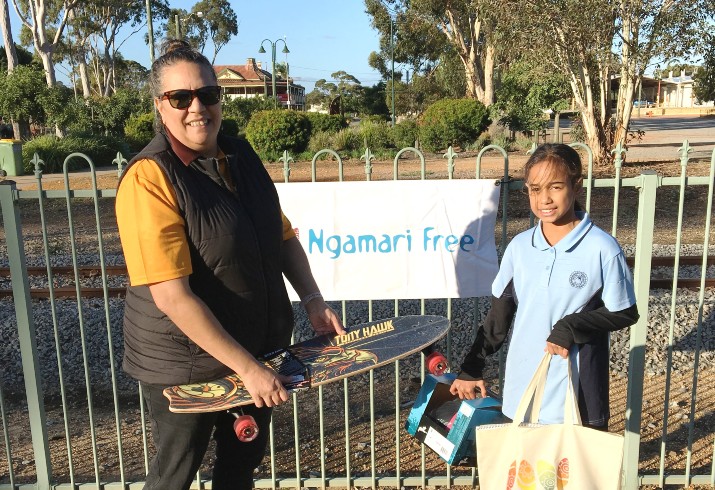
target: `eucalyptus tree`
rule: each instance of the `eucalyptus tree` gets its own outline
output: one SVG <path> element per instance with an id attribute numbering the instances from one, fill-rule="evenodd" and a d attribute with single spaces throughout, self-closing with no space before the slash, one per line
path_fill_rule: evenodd
<path id="1" fill-rule="evenodd" d="M 76 56 L 87 54 L 91 73 L 91 81 L 94 93 L 105 97 L 116 91 L 118 87 L 116 78 L 115 61 L 122 46 L 130 38 L 146 28 L 146 12 L 144 3 L 127 0 L 104 0 L 100 2 L 85 2 L 74 8 L 72 26 L 77 35 L 80 48 L 74 51 Z M 152 0 L 152 17 L 158 20 L 166 19 L 168 12 L 167 0 Z"/>
<path id="2" fill-rule="evenodd" d="M 710 33 L 707 38 L 707 43 L 704 49 L 704 53 L 702 66 L 698 69 L 694 76 L 695 83 L 694 92 L 695 95 L 701 103 L 715 100 L 715 34 Z"/>
<path id="3" fill-rule="evenodd" d="M 41 0 L 12 0 L 13 7 L 22 24 L 21 39 L 25 45 L 25 39 L 34 46 L 35 54 L 42 60 L 47 86 L 52 88 L 56 83 L 56 74 L 53 56 L 69 20 L 69 13 L 79 2 L 79 0 L 61 0 L 57 1 Z"/>
<path id="4" fill-rule="evenodd" d="M 601 162 L 609 161 L 611 147 L 627 142 L 634 97 L 644 74 L 657 60 L 685 56 L 696 51 L 705 31 L 704 24 L 715 8 L 711 0 L 505 0 L 505 7 L 511 14 L 513 48 L 543 63 L 556 73 L 561 73 L 568 81 L 576 107 L 580 111 L 587 142 Z M 612 79 L 618 79 L 619 89 L 615 102 L 610 97 Z"/>
<path id="5" fill-rule="evenodd" d="M 340 104 L 340 111 L 341 117 L 346 111 L 353 112 L 360 112 L 362 100 L 363 88 L 360 82 L 357 78 L 343 70 L 331 73 L 331 80 L 321 79 L 317 80 L 314 85 L 314 90 L 305 97 L 308 104 L 320 105 L 321 104 L 329 106 L 333 101 L 338 100 Z"/>
<path id="6" fill-rule="evenodd" d="M 13 38 L 9 13 L 9 6 L 7 0 L 0 0 L 0 29 L 2 32 L 3 42 L 5 47 L 5 51 L 7 63 L 7 71 L 11 73 L 18 64 L 18 59 Z"/>
<path id="7" fill-rule="evenodd" d="M 201 41 L 201 48 L 202 52 L 209 39 L 213 48 L 213 53 L 211 59 L 213 65 L 219 52 L 232 38 L 238 34 L 238 22 L 236 14 L 228 0 L 201 0 L 193 6 L 192 11 L 197 17 L 198 34 Z M 200 16 L 197 14 L 201 12 Z"/>
<path id="8" fill-rule="evenodd" d="M 504 35 L 501 17 L 505 18 L 501 2 L 496 0 L 365 0 L 366 11 L 372 18 L 372 23 L 381 35 L 380 52 L 370 56 L 373 67 L 386 69 L 386 60 L 409 64 L 416 74 L 425 75 L 431 73 L 445 53 L 451 51 L 457 54 L 462 66 L 465 82 L 465 96 L 479 100 L 486 105 L 494 103 L 494 73 L 499 50 L 499 40 Z"/>

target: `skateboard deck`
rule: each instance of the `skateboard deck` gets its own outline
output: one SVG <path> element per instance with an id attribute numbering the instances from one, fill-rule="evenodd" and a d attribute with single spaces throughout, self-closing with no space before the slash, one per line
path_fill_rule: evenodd
<path id="1" fill-rule="evenodd" d="M 285 387 L 290 393 L 337 381 L 395 361 L 427 348 L 446 335 L 449 328 L 449 319 L 439 316 L 421 316 L 413 315 L 380 320 L 352 326 L 345 335 L 322 335 L 264 355 L 261 360 L 275 371 L 292 379 Z M 168 398 L 170 411 L 180 413 L 195 413 L 220 411 L 253 403 L 252 398 L 236 373 L 208 382 L 167 387 L 163 393 Z"/>

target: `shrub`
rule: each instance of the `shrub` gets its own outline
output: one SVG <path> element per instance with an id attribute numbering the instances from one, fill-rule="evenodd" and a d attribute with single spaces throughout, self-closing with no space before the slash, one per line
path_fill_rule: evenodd
<path id="1" fill-rule="evenodd" d="M 322 131 L 318 131 L 311 134 L 310 140 L 308 145 L 308 149 L 313 155 L 324 148 L 332 149 L 333 139 L 333 135 L 327 132 Z"/>
<path id="2" fill-rule="evenodd" d="M 237 121 L 233 119 L 229 118 L 223 118 L 221 128 L 222 133 L 228 136 L 238 137 L 240 129 Z"/>
<path id="3" fill-rule="evenodd" d="M 254 113 L 263 110 L 269 110 L 274 108 L 274 103 L 272 99 L 268 99 L 261 96 L 261 97 L 225 99 L 222 103 L 222 114 L 224 120 L 229 119 L 235 120 L 238 127 L 238 132 L 245 130 L 250 119 Z"/>
<path id="4" fill-rule="evenodd" d="M 345 128 L 332 136 L 332 149 L 336 151 L 357 152 L 364 150 L 364 143 L 359 133 L 352 128 Z"/>
<path id="5" fill-rule="evenodd" d="M 139 151 L 151 141 L 155 135 L 154 123 L 155 119 L 153 112 L 132 116 L 128 119 L 124 129 L 124 133 L 128 144 L 133 151 Z"/>
<path id="6" fill-rule="evenodd" d="M 262 156 L 281 154 L 285 149 L 294 154 L 302 152 L 308 145 L 310 133 L 310 125 L 306 116 L 302 113 L 289 110 L 277 109 L 255 112 L 251 118 L 246 128 L 246 137 L 258 153 Z"/>
<path id="7" fill-rule="evenodd" d="M 318 132 L 323 132 L 331 134 L 334 134 L 347 126 L 347 122 L 338 115 L 331 115 L 312 112 L 305 113 L 310 125 L 312 135 Z"/>
<path id="8" fill-rule="evenodd" d="M 24 142 L 22 150 L 24 171 L 29 174 L 33 173 L 34 169 L 30 161 L 36 152 L 45 164 L 42 169 L 44 173 L 55 173 L 62 172 L 65 158 L 70 154 L 77 152 L 86 154 L 93 162 L 96 167 L 111 165 L 116 156 L 117 152 L 121 152 L 126 159 L 130 154 L 130 148 L 121 137 L 81 134 L 74 134 L 63 138 L 58 138 L 53 135 L 46 135 Z M 80 158 L 71 160 L 68 166 L 70 170 L 87 169 L 88 165 L 85 160 Z"/>
<path id="9" fill-rule="evenodd" d="M 415 147 L 415 142 L 419 136 L 419 128 L 416 122 L 411 120 L 405 120 L 395 125 L 393 129 L 393 139 L 397 148 L 400 149 L 407 147 Z"/>
<path id="10" fill-rule="evenodd" d="M 464 146 L 474 141 L 477 137 L 489 125 L 488 109 L 478 101 L 470 99 L 442 99 L 428 107 L 422 117 L 422 123 L 420 131 L 420 141 L 428 151 L 437 151 L 445 149 L 449 146 Z"/>
<path id="11" fill-rule="evenodd" d="M 363 120 L 358 128 L 359 137 L 362 142 L 363 146 L 367 146 L 372 152 L 394 147 L 394 141 L 392 135 L 391 127 L 385 122 L 381 122 L 377 123 Z"/>

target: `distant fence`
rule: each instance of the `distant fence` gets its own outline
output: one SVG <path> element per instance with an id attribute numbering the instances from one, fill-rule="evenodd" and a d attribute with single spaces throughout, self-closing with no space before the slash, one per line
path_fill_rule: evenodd
<path id="1" fill-rule="evenodd" d="M 2 300 L 0 339 L 0 410 L 6 459 L 0 459 L 0 489 L 142 488 L 151 446 L 145 414 L 136 385 L 119 370 L 123 300 L 107 295 L 112 280 L 105 267 L 123 262 L 113 215 L 115 189 L 97 189 L 93 163 L 85 155 L 73 154 L 65 159 L 84 158 L 92 170 L 92 189 L 70 189 L 66 173 L 64 190 L 43 190 L 41 160 L 35 159 L 37 190 L 18 190 L 12 182 L 0 183 L 4 250 L 10 271 L 13 300 Z M 662 177 L 650 171 L 629 179 L 621 176 L 622 152 L 617 150 L 613 177 L 594 179 L 589 163 L 585 202 L 596 223 L 620 239 L 634 263 L 635 287 L 641 318 L 629 331 L 613 334 L 612 381 L 624 389 L 612 402 L 611 430 L 625 434 L 625 488 L 634 489 L 644 485 L 715 485 L 713 399 L 702 394 L 715 389 L 711 355 L 715 345 L 712 292 L 704 288 L 710 247 L 715 149 L 707 176 L 688 176 L 688 143 L 680 149 L 682 174 L 678 177 Z M 295 395 L 289 404 L 275 410 L 269 453 L 255 477 L 257 488 L 478 485 L 478 469 L 448 466 L 406 434 L 403 425 L 425 370 L 416 355 L 364 376 Z M 411 313 L 445 314 L 453 323 L 444 347 L 453 366 L 459 363 L 488 307 L 486 298 L 343 302 L 337 306 L 346 324 Z M 702 231 L 698 248 L 703 260 L 700 291 L 691 294 L 674 287 L 655 298 L 650 288 L 654 247 L 666 247 L 675 256 L 674 277 L 678 278 L 678 260 L 691 242 L 682 242 L 685 228 Z M 524 182 L 510 176 L 508 154 L 500 147 L 488 146 L 476 156 L 474 177 L 481 178 L 481 161 L 487 151 L 503 155 L 504 172 L 494 183 L 501 186 L 501 221 L 495 231 L 502 252 L 511 236 L 533 223 L 518 192 Z M 77 287 L 73 300 L 57 299 L 51 291 L 68 281 Z M 335 152 L 325 151 L 334 161 L 312 160 L 314 182 L 318 165 L 336 166 L 342 181 L 342 162 Z M 49 299 L 31 299 L 31 289 L 37 280 L 50 290 Z M 306 316 L 297 308 L 296 337 L 308 335 Z M 82 288 L 101 287 L 106 292 L 101 299 L 82 299 Z M 53 274 L 53 266 L 72 265 L 73 274 L 69 281 Z M 644 393 L 656 389 L 663 395 L 656 405 L 644 406 Z M 49 266 L 43 278 L 30 277 L 27 264 Z M 80 275 L 81 265 L 99 265 L 100 272 L 89 278 Z M 457 154 L 447 152 L 448 178 L 453 178 Z M 425 159 L 417 149 L 409 150 L 421 163 L 421 179 L 426 179 Z M 211 481 L 199 474 L 193 488 L 211 488 Z M 618 377 L 614 356 L 620 356 L 627 377 Z M 672 231 L 666 243 L 659 239 L 662 222 Z M 284 177 L 289 182 L 291 158 L 286 153 Z M 590 150 L 582 144 L 574 144 L 591 163 Z M 400 178 L 399 155 L 395 157 L 394 179 Z M 637 203 L 637 209 L 621 204 L 628 198 Z M 490 369 L 498 370 L 498 361 L 490 360 Z M 680 329 L 685 325 L 688 348 Z M 126 162 L 118 157 L 118 172 Z"/>

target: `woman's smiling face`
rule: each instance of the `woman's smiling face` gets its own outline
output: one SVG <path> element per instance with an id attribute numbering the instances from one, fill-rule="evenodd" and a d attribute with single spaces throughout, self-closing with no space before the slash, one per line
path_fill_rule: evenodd
<path id="1" fill-rule="evenodd" d="M 207 157 L 215 157 L 218 151 L 217 137 L 221 124 L 222 115 L 220 102 L 213 105 L 204 105 L 198 97 L 194 97 L 189 107 L 182 109 L 173 108 L 167 98 L 155 98 L 155 104 L 161 116 L 163 124 L 174 137 L 183 144 Z M 203 87 L 216 85 L 216 79 L 213 73 L 208 67 L 190 62 L 182 61 L 166 67 L 162 70 L 162 93 L 178 89 L 195 90 Z"/>

